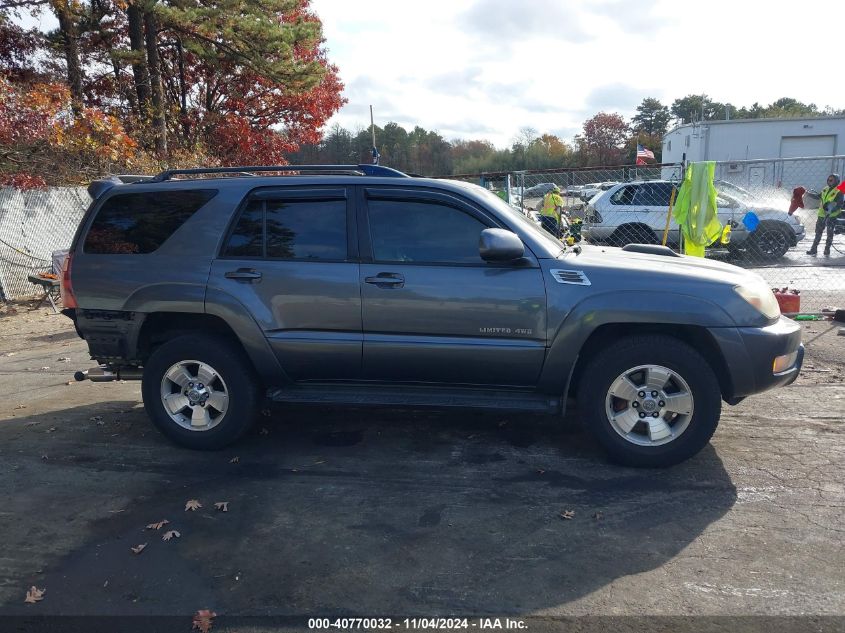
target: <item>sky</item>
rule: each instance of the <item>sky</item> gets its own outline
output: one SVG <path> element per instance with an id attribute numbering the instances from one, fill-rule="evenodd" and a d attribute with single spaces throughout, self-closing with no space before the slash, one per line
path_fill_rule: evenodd
<path id="1" fill-rule="evenodd" d="M 351 130 L 369 126 L 369 105 L 373 105 L 377 125 L 393 121 L 411 130 L 416 124 L 450 139 L 487 139 L 499 147 L 508 147 L 525 127 L 571 140 L 586 119 L 600 111 L 617 112 L 629 119 L 644 97 L 656 97 L 669 106 L 674 99 L 690 94 L 706 94 L 717 101 L 749 106 L 755 102 L 765 105 L 786 95 L 822 107 L 845 108 L 845 88 L 841 79 L 845 4 L 842 0 L 805 0 L 787 3 L 754 0 L 482 0 L 311 0 L 311 7 L 322 21 L 328 59 L 338 66 L 348 102 L 330 121 Z M 41 28 L 55 28 L 55 20 L 48 16 L 41 19 Z"/>
<path id="2" fill-rule="evenodd" d="M 841 79 L 842 26 L 845 22 L 845 1 L 805 0 L 799 3 L 762 2 L 758 0 L 581 0 L 312 0 L 311 7 L 323 21 L 328 58 L 338 66 L 348 102 L 331 121 L 352 130 L 369 125 L 369 105 L 373 105 L 377 125 L 393 121 L 409 129 L 417 125 L 437 131 L 446 138 L 486 139 L 501 147 L 509 146 L 525 126 L 570 140 L 588 118 L 602 109 L 631 117 L 644 97 L 657 97 L 668 106 L 675 99 L 695 92 L 739 107 L 757 102 L 765 106 L 784 95 L 823 106 L 845 107 L 845 91 Z M 828 45 L 826 33 L 836 42 Z"/>

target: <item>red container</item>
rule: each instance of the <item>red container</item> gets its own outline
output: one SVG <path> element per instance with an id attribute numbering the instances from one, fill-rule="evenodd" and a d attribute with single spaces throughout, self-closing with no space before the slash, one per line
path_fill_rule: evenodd
<path id="1" fill-rule="evenodd" d="M 775 296 L 778 302 L 780 309 L 783 314 L 795 314 L 800 313 L 800 295 L 789 292 L 784 293 L 782 292 L 774 292 Z"/>

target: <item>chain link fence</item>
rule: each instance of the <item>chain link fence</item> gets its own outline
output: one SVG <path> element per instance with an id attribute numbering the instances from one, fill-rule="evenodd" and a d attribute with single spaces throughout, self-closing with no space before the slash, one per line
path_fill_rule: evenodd
<path id="1" fill-rule="evenodd" d="M 724 232 L 706 251 L 705 256 L 756 271 L 775 289 L 789 293 L 799 293 L 801 312 L 816 312 L 833 307 L 845 307 L 845 215 L 833 222 L 820 222 L 825 231 L 830 224 L 832 240 L 828 251 L 826 233 L 814 247 L 819 210 L 819 195 L 830 173 L 845 174 L 845 156 L 834 156 L 722 162 L 716 163 L 715 180 L 719 220 Z M 681 232 L 668 210 L 683 177 L 683 164 L 601 167 L 488 174 L 476 176 L 475 181 L 493 190 L 549 230 L 571 235 L 588 243 L 617 246 L 633 243 L 664 244 L 675 250 L 682 251 Z M 555 222 L 540 216 L 544 198 L 555 185 L 559 189 L 569 227 L 557 227 Z"/>
<path id="2" fill-rule="evenodd" d="M 52 252 L 69 248 L 76 229 L 91 199 L 84 188 L 50 188 L 24 191 L 12 188 L 0 188 L 0 300 L 13 300 L 31 297 L 40 293 L 39 289 L 29 281 L 28 275 L 52 271 Z"/>

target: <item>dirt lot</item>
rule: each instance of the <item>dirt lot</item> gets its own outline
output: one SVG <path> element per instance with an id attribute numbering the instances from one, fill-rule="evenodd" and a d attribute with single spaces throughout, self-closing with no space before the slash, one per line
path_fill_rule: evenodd
<path id="1" fill-rule="evenodd" d="M 147 422 L 141 405 L 139 383 L 69 383 L 74 370 L 92 365 L 66 317 L 20 310 L 0 317 L 0 531 L 0 615 L 25 614 L 189 615 L 204 607 L 227 615 L 400 615 L 492 614 L 845 615 L 845 341 L 828 322 L 805 326 L 806 368 L 795 385 L 726 408 L 712 445 L 696 458 L 671 470 L 647 471 L 612 467 L 573 421 L 526 416 L 386 410 L 273 408 L 244 442 L 220 453 L 194 453 L 170 446 Z M 31 585 L 47 589 L 38 605 L 23 604 Z M 203 503 L 195 513 L 184 510 L 191 498 Z M 144 527 L 165 519 L 171 522 L 157 532 Z M 178 530 L 180 539 L 161 540 L 167 529 Z M 228 512 L 214 510 L 220 501 L 228 501 Z M 141 555 L 129 548 L 147 543 Z"/>

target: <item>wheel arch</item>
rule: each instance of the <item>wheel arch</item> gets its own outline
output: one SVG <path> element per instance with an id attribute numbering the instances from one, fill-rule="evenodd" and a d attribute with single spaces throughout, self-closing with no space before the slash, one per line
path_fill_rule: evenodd
<path id="1" fill-rule="evenodd" d="M 723 398 L 731 398 L 733 389 L 729 367 L 723 356 L 717 343 L 706 327 L 686 324 L 644 323 L 608 323 L 600 326 L 592 332 L 582 346 L 572 368 L 566 392 L 567 397 L 575 397 L 580 383 L 580 379 L 591 358 L 616 341 L 632 336 L 651 335 L 669 336 L 688 344 L 701 354 L 709 364 L 717 378 Z"/>

